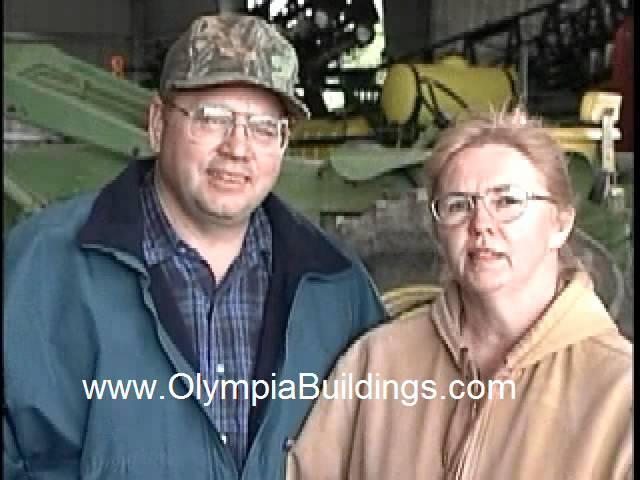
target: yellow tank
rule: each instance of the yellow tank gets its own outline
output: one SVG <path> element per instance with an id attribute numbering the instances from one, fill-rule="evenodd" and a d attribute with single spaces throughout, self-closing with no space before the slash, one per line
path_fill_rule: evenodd
<path id="1" fill-rule="evenodd" d="M 465 110 L 463 104 L 475 111 L 487 111 L 492 107 L 499 108 L 513 99 L 515 86 L 517 82 L 515 69 L 503 67 L 487 67 L 471 65 L 461 56 L 448 56 L 434 64 L 394 64 L 389 68 L 382 88 L 381 105 L 386 119 L 391 123 L 403 125 L 409 121 L 415 109 L 419 107 L 418 122 L 423 127 L 434 123 L 433 107 L 435 102 L 438 108 L 450 118 Z M 433 108 L 426 108 L 424 102 Z"/>

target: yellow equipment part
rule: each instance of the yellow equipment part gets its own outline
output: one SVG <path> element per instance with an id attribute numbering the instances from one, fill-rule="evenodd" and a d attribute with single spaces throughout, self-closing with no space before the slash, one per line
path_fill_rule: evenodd
<path id="1" fill-rule="evenodd" d="M 381 105 L 386 119 L 391 123 L 403 125 L 409 121 L 415 109 L 419 107 L 418 122 L 420 126 L 428 126 L 434 123 L 434 113 L 422 103 L 422 99 L 432 106 L 434 100 L 438 108 L 450 118 L 465 110 L 456 97 L 463 101 L 471 111 L 488 111 L 492 108 L 500 109 L 504 105 L 513 100 L 515 86 L 517 81 L 515 69 L 503 67 L 488 67 L 471 65 L 461 56 L 449 56 L 434 64 L 394 64 L 389 68 L 382 88 Z"/>
<path id="2" fill-rule="evenodd" d="M 382 301 L 389 316 L 393 318 L 402 313 L 410 310 L 419 305 L 433 301 L 442 291 L 441 287 L 437 285 L 419 284 L 392 289 L 386 292 L 382 296 Z"/>
<path id="3" fill-rule="evenodd" d="M 289 152 L 293 155 L 299 156 L 315 160 L 328 160 L 335 146 L 326 142 L 329 140 L 334 139 L 338 140 L 369 136 L 374 132 L 367 120 L 363 115 L 343 118 L 325 118 L 302 120 L 295 123 L 291 133 L 291 138 L 292 142 L 304 140 L 307 144 L 290 147 Z M 319 143 L 314 143 L 315 139 Z"/>
<path id="4" fill-rule="evenodd" d="M 372 130 L 367 119 L 363 116 L 353 116 L 353 117 L 330 119 L 325 119 L 321 118 L 317 119 L 302 120 L 296 123 L 293 128 L 291 134 L 291 140 L 312 140 L 316 139 L 323 140 L 334 138 L 342 138 L 358 136 L 366 136 L 371 134 Z"/>
<path id="5" fill-rule="evenodd" d="M 618 123 L 622 101 L 622 96 L 618 93 L 599 91 L 587 91 L 582 98 L 580 108 L 580 120 L 589 123 L 599 124 L 605 115 L 610 115 L 613 123 Z"/>
<path id="6" fill-rule="evenodd" d="M 611 172 L 615 171 L 614 148 L 613 142 L 620 140 L 621 132 L 614 124 L 618 121 L 622 98 L 620 94 L 600 91 L 587 91 L 582 98 L 580 108 L 580 121 L 585 125 L 573 127 L 552 127 L 548 128 L 551 134 L 566 151 L 580 153 L 586 157 L 591 163 Z"/>
<path id="7" fill-rule="evenodd" d="M 547 127 L 547 129 L 555 140 L 559 143 L 566 152 L 573 152 L 582 154 L 594 165 L 598 165 L 598 160 L 600 156 L 600 147 L 603 136 L 603 130 L 595 126 L 587 126 L 583 127 Z M 620 132 L 617 128 L 613 130 L 613 140 L 620 140 Z"/>

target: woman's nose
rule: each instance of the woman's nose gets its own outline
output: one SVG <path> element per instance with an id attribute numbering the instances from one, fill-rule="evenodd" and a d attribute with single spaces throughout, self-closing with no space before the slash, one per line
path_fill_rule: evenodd
<path id="1" fill-rule="evenodd" d="M 495 220 L 486 206 L 485 202 L 479 198 L 474 199 L 474 205 L 469 222 L 471 228 L 476 231 L 484 231 L 490 229 L 494 226 Z"/>

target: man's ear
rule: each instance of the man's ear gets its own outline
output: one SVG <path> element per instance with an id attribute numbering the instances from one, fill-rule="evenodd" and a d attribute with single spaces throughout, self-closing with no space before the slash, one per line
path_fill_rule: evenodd
<path id="1" fill-rule="evenodd" d="M 558 228 L 557 231 L 552 234 L 549 244 L 550 249 L 560 249 L 567 241 L 574 224 L 576 212 L 572 206 L 563 210 L 558 211 L 556 220 Z"/>
<path id="2" fill-rule="evenodd" d="M 158 95 L 154 95 L 149 106 L 148 113 L 148 134 L 150 146 L 153 153 L 155 154 L 159 153 L 161 144 L 164 124 L 163 113 L 163 103 L 161 99 Z"/>
<path id="3" fill-rule="evenodd" d="M 293 129 L 295 122 L 295 120 L 290 119 L 287 126 L 284 131 L 285 131 L 281 146 L 281 149 L 284 153 L 288 147 L 291 137 L 291 133 Z"/>

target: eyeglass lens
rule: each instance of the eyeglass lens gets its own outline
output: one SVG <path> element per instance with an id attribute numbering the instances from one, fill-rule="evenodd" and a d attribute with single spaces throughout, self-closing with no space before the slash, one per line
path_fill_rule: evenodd
<path id="1" fill-rule="evenodd" d="M 191 115 L 190 132 L 193 139 L 201 141 L 221 141 L 229 135 L 233 127 L 243 127 L 249 139 L 262 144 L 276 143 L 282 140 L 286 120 L 264 115 L 242 115 L 244 122 L 237 121 L 242 117 L 223 107 L 211 106 L 201 106 Z"/>
<path id="2" fill-rule="evenodd" d="M 454 224 L 466 220 L 478 206 L 480 199 L 488 211 L 496 220 L 503 222 L 513 221 L 526 209 L 528 194 L 517 187 L 509 186 L 508 188 L 502 187 L 488 190 L 485 195 L 455 192 L 446 195 L 434 202 L 435 213 L 441 223 Z"/>

